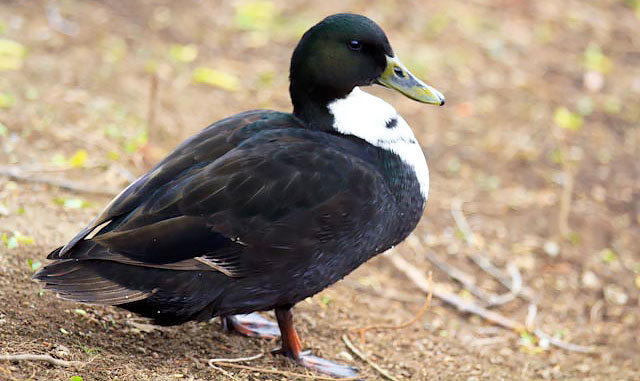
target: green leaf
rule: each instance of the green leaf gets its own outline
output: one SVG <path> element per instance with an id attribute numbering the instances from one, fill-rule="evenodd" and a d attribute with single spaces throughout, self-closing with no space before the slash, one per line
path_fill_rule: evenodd
<path id="1" fill-rule="evenodd" d="M 230 91 L 236 91 L 239 87 L 239 79 L 232 74 L 206 67 L 197 67 L 193 73 L 193 81 L 195 82 L 209 85 Z"/>
<path id="2" fill-rule="evenodd" d="M 260 0 L 255 0 L 246 2 L 237 7 L 234 21 L 238 28 L 253 31 L 258 30 L 263 31 L 268 29 L 275 24 L 276 12 L 276 7 L 272 1 Z"/>
<path id="3" fill-rule="evenodd" d="M 65 335 L 69 334 L 69 330 L 68 332 L 65 328 L 61 327 L 59 329 L 61 333 L 65 334 Z"/>
<path id="4" fill-rule="evenodd" d="M 7 248 L 9 249 L 13 249 L 18 247 L 18 241 L 16 236 L 14 235 L 10 237 L 6 243 Z"/>
<path id="5" fill-rule="evenodd" d="M 176 44 L 172 44 L 170 47 L 169 56 L 174 60 L 179 62 L 188 63 L 193 61 L 197 58 L 198 54 L 198 47 L 193 44 L 184 45 Z"/>
<path id="6" fill-rule="evenodd" d="M 617 260 L 617 256 L 616 252 L 609 248 L 605 248 L 600 252 L 600 256 L 603 262 L 607 264 L 611 264 Z"/>
<path id="7" fill-rule="evenodd" d="M 52 156 L 51 160 L 51 163 L 55 165 L 62 166 L 66 166 L 67 162 L 67 160 L 63 154 L 61 153 L 56 153 Z"/>
<path id="8" fill-rule="evenodd" d="M 148 140 L 148 136 L 146 131 L 142 131 L 137 134 L 135 138 L 132 139 L 125 142 L 125 150 L 130 153 L 135 152 L 147 143 Z"/>
<path id="9" fill-rule="evenodd" d="M 583 120 L 581 116 L 577 114 L 572 112 L 565 107 L 560 107 L 555 110 L 553 119 L 555 124 L 559 127 L 576 131 L 580 130 L 583 124 Z"/>
<path id="10" fill-rule="evenodd" d="M 0 123 L 0 136 L 6 136 L 8 133 L 8 127 L 1 122 Z"/>
<path id="11" fill-rule="evenodd" d="M 580 235 L 576 232 L 573 231 L 568 233 L 566 239 L 570 242 L 572 246 L 576 246 L 580 243 L 581 239 Z"/>
<path id="12" fill-rule="evenodd" d="M 118 161 L 120 158 L 120 154 L 116 151 L 109 151 L 107 154 L 108 159 L 114 161 Z"/>
<path id="13" fill-rule="evenodd" d="M 26 54 L 27 50 L 23 45 L 15 41 L 8 39 L 4 38 L 0 38 L 0 71 L 18 70 L 22 67 L 23 63 L 23 59 Z"/>
<path id="14" fill-rule="evenodd" d="M 607 73 L 611 70 L 612 66 L 612 62 L 609 58 L 605 56 L 601 49 L 599 45 L 595 43 L 590 43 L 586 49 L 584 53 L 583 63 L 585 67 L 589 70 L 597 71 L 603 74 Z"/>
<path id="15" fill-rule="evenodd" d="M 83 377 L 75 375 L 69 378 L 69 381 L 83 381 Z"/>
<path id="16" fill-rule="evenodd" d="M 71 209 L 78 209 L 88 207 L 92 204 L 91 203 L 87 201 L 83 200 L 79 198 L 72 198 L 68 199 L 60 198 L 54 198 L 54 202 L 57 204 L 61 205 L 66 208 Z"/>
<path id="17" fill-rule="evenodd" d="M 18 243 L 24 245 L 29 245 L 35 243 L 34 237 L 23 235 L 19 232 L 15 231 L 17 232 L 14 232 L 13 237 L 15 237 Z"/>
<path id="18" fill-rule="evenodd" d="M 27 258 L 27 263 L 30 269 L 34 272 L 39 268 L 43 265 L 42 264 L 40 261 L 33 261 L 30 257 L 28 260 Z"/>
<path id="19" fill-rule="evenodd" d="M 14 95 L 12 93 L 4 92 L 0 94 L 0 108 L 10 108 L 14 105 L 16 100 Z"/>
<path id="20" fill-rule="evenodd" d="M 557 149 L 553 149 L 550 153 L 550 159 L 556 164 L 562 164 L 564 161 L 564 154 L 562 150 L 555 148 Z"/>
<path id="21" fill-rule="evenodd" d="M 75 309 L 74 312 L 75 313 L 79 315 L 82 315 L 83 316 L 87 314 L 87 312 L 85 310 L 81 309 L 77 308 L 79 309 Z"/>
<path id="22" fill-rule="evenodd" d="M 526 345 L 535 345 L 536 341 L 536 338 L 530 333 L 526 331 L 525 331 L 521 333 L 520 338 L 521 344 Z"/>
<path id="23" fill-rule="evenodd" d="M 78 149 L 71 157 L 68 161 L 70 166 L 71 166 L 75 168 L 80 168 L 85 166 L 88 156 L 88 152 L 84 149 Z"/>

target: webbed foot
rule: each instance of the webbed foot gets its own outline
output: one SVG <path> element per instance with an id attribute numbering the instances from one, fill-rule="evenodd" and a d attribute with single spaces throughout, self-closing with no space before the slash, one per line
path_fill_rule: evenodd
<path id="1" fill-rule="evenodd" d="M 264 317 L 256 312 L 244 315 L 233 315 L 221 317 L 224 331 L 234 331 L 242 335 L 253 337 L 272 339 L 280 337 L 280 329 L 276 323 Z"/>
<path id="2" fill-rule="evenodd" d="M 335 378 L 353 378 L 358 377 L 358 369 L 355 367 L 333 362 L 311 354 L 309 350 L 303 351 L 298 354 L 297 358 L 281 349 L 276 349 L 271 353 L 285 355 L 290 358 L 298 364 L 313 371 Z"/>

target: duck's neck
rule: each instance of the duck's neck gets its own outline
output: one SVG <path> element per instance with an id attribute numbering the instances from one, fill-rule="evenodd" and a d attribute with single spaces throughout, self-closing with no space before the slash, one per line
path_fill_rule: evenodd
<path id="1" fill-rule="evenodd" d="M 313 85 L 302 83 L 292 82 L 290 86 L 290 93 L 293 105 L 293 114 L 297 117 L 305 122 L 310 129 L 325 131 L 329 132 L 334 130 L 334 117 L 327 106 L 337 99 L 345 98 L 351 90 L 340 91 L 333 89 L 328 89 Z"/>

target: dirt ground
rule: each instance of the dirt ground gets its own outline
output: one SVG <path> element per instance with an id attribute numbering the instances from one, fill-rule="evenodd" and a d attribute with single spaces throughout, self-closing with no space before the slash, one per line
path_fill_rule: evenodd
<path id="1" fill-rule="evenodd" d="M 4 1 L 0 2 L 0 169 L 36 179 L 67 181 L 91 191 L 115 192 L 149 167 L 183 139 L 213 121 L 250 108 L 291 109 L 287 91 L 289 55 L 302 32 L 326 15 L 341 11 L 359 12 L 374 19 L 384 27 L 398 56 L 418 75 L 447 95 L 447 106 L 440 108 L 422 105 L 380 88 L 370 90 L 395 105 L 415 130 L 431 167 L 431 195 L 424 218 L 410 240 L 393 250 L 425 274 L 433 270 L 435 287 L 478 303 L 478 299 L 427 260 L 428 251 L 470 275 L 470 279 L 487 292 L 504 293 L 505 289 L 469 260 L 469 255 L 479 252 L 501 269 L 515 265 L 538 303 L 536 325 L 555 337 L 572 343 L 596 347 L 599 353 L 585 354 L 558 348 L 525 333 L 516 333 L 446 305 L 437 298 L 421 321 L 405 329 L 370 332 L 364 344 L 354 334 L 351 339 L 365 354 L 399 380 L 478 380 L 547 379 L 640 380 L 640 29 L 640 0 L 557 0 L 389 1 L 340 0 L 284 2 L 256 1 Z M 54 367 L 45 363 L 0 361 L 0 379 L 83 380 L 225 379 L 226 375 L 207 366 L 208 358 L 249 356 L 272 349 L 277 343 L 221 333 L 219 323 L 191 323 L 169 328 L 151 327 L 138 317 L 116 308 L 80 305 L 60 300 L 29 279 L 49 251 L 67 241 L 109 201 L 109 196 L 64 190 L 55 186 L 0 175 L 0 354 L 35 353 L 89 363 L 79 368 Z M 397 324 L 408 320 L 419 310 L 425 295 L 383 255 L 368 262 L 344 280 L 296 307 L 297 320 L 303 343 L 319 355 L 358 366 L 365 379 L 382 379 L 370 366 L 354 357 L 340 339 L 350 329 L 376 323 Z M 477 248 L 468 248 L 450 212 L 453 201 L 462 199 L 464 212 L 477 239 Z M 492 310 L 524 323 L 530 302 L 517 298 Z M 245 364 L 259 368 L 306 372 L 281 358 L 269 355 Z M 282 380 L 294 377 L 227 368 L 235 380 Z"/>

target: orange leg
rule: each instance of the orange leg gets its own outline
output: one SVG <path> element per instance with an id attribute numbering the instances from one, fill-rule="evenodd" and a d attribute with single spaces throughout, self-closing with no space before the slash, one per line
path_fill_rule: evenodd
<path id="1" fill-rule="evenodd" d="M 300 357 L 301 349 L 301 343 L 298 335 L 295 329 L 293 321 L 293 312 L 292 308 L 286 308 L 284 309 L 276 308 L 275 312 L 278 324 L 280 328 L 281 334 L 282 347 L 278 350 L 276 350 L 277 353 L 285 355 L 293 359 L 296 359 Z"/>
<path id="2" fill-rule="evenodd" d="M 293 322 L 293 313 L 292 306 L 281 308 L 276 308 L 275 312 L 280 329 L 282 345 L 281 348 L 274 350 L 273 353 L 278 354 L 282 354 L 294 360 L 298 364 L 321 373 L 338 378 L 351 378 L 357 376 L 357 368 L 336 363 L 311 355 L 309 351 L 301 351 L 301 343 Z"/>

